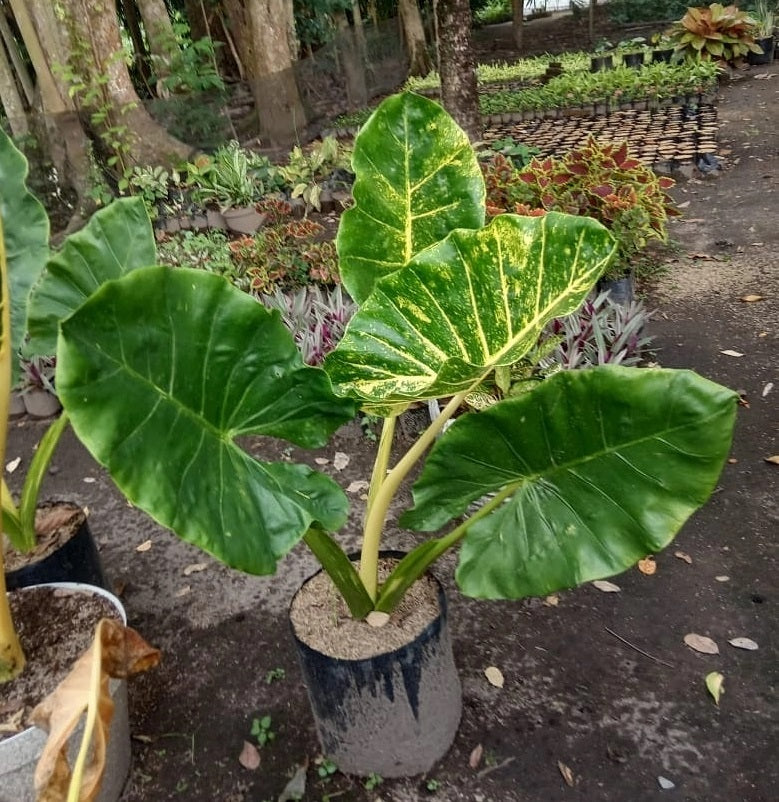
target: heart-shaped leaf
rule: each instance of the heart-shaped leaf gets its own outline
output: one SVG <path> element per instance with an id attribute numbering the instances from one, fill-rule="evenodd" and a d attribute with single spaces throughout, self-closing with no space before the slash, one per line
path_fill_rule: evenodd
<path id="1" fill-rule="evenodd" d="M 534 344 L 547 321 L 577 308 L 611 259 L 615 243 L 607 230 L 593 219 L 553 213 L 538 218 L 502 214 L 483 230 L 455 230 L 442 242 L 417 255 L 406 268 L 382 279 L 348 326 L 342 341 L 324 362 L 338 392 L 359 397 L 368 404 L 388 404 L 441 397 L 466 390 L 494 367 L 516 363 Z"/>
<path id="2" fill-rule="evenodd" d="M 272 573 L 276 563 L 317 521 L 326 529 L 336 529 L 345 521 L 348 503 L 344 493 L 333 481 L 303 465 L 262 462 L 251 458 L 234 441 L 241 434 L 262 434 L 286 439 L 304 447 L 324 445 L 331 431 L 354 415 L 354 403 L 333 396 L 327 376 L 321 369 L 306 367 L 279 317 L 217 276 L 196 270 L 154 267 L 137 269 L 120 280 L 108 282 L 62 324 L 58 350 L 58 390 L 76 433 L 132 502 L 184 538 L 236 568 L 252 573 Z"/>
<path id="3" fill-rule="evenodd" d="M 352 163 L 356 178 L 353 188 L 354 206 L 342 214 L 337 241 L 341 275 L 346 288 L 355 301 L 361 304 L 369 295 L 378 279 L 405 266 L 415 254 L 442 239 L 454 228 L 480 228 L 484 223 L 485 186 L 481 170 L 467 136 L 437 102 L 410 93 L 404 93 L 386 99 L 364 125 L 355 141 Z"/>
<path id="4" fill-rule="evenodd" d="M 10 339 L 12 383 L 16 382 L 19 372 L 18 360 L 15 355 L 21 346 L 24 334 L 27 303 L 31 287 L 37 280 L 49 255 L 49 222 L 44 207 L 27 189 L 28 162 L 4 131 L 0 128 L 0 218 L 5 245 L 10 297 L 11 325 Z"/>
<path id="5" fill-rule="evenodd" d="M 34 288 L 30 296 L 27 324 L 30 340 L 25 347 L 25 353 L 39 355 L 53 354 L 56 349 L 59 322 L 73 312 L 105 281 L 118 278 L 136 268 L 153 265 L 157 262 L 155 242 L 151 225 L 142 198 L 120 198 L 94 214 L 84 228 L 68 237 L 61 250 L 49 259 L 40 281 Z"/>
<path id="6" fill-rule="evenodd" d="M 484 495 L 498 493 L 477 515 L 464 540 L 456 581 L 467 595 L 494 598 L 538 596 L 617 573 L 665 547 L 692 512 L 705 501 L 714 486 L 727 457 L 738 395 L 689 371 L 652 370 L 604 366 L 584 371 L 564 371 L 544 381 L 535 390 L 499 403 L 483 413 L 464 415 L 433 448 L 413 491 L 415 507 L 402 516 L 401 525 L 427 531 L 438 529 Z"/>

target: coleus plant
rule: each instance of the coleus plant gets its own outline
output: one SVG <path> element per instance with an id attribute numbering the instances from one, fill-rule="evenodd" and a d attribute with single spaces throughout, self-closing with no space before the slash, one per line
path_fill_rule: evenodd
<path id="1" fill-rule="evenodd" d="M 650 239 L 667 240 L 667 219 L 678 214 L 668 191 L 676 183 L 668 177 L 659 176 L 630 154 L 626 143 L 602 143 L 590 135 L 584 143 L 561 157 L 534 158 L 524 169 L 513 172 L 505 162 L 487 171 L 489 211 L 494 212 L 511 208 L 518 213 L 536 215 L 542 210 L 589 216 L 599 221 L 616 236 L 616 255 L 609 275 L 619 276 L 629 271 L 631 260 L 641 253 Z"/>
<path id="2" fill-rule="evenodd" d="M 386 98 L 357 136 L 353 156 L 355 205 L 342 215 L 337 241 L 343 284 L 360 308 L 322 368 L 305 366 L 280 318 L 215 275 L 152 265 L 105 284 L 59 325 L 58 390 L 76 432 L 132 502 L 181 536 L 237 569 L 258 574 L 274 573 L 279 559 L 302 539 L 311 548 L 357 618 L 392 611 L 406 590 L 446 549 L 461 545 L 456 579 L 464 592 L 475 597 L 510 598 L 544 594 L 618 572 L 667 545 L 690 514 L 711 494 L 729 450 L 737 395 L 691 372 L 604 367 L 557 374 L 521 396 L 506 398 L 484 412 L 463 414 L 446 428 L 468 394 L 496 371 L 513 365 L 535 345 L 546 322 L 577 309 L 615 254 L 614 238 L 599 222 L 584 217 L 549 212 L 538 219 L 505 213 L 485 224 L 485 188 L 477 158 L 465 134 L 438 104 L 411 93 Z M 361 409 L 384 417 L 367 503 L 359 568 L 355 568 L 333 534 L 347 522 L 348 498 L 333 480 L 305 465 L 253 459 L 235 442 L 240 435 L 265 435 L 316 448 Z M 413 505 L 400 517 L 400 525 L 428 534 L 380 584 L 376 565 L 390 505 L 418 462 L 425 461 L 413 490 Z M 444 409 L 395 464 L 390 464 L 396 420 L 411 403 L 446 397 Z M 474 514 L 462 518 L 475 500 L 489 498 Z"/>

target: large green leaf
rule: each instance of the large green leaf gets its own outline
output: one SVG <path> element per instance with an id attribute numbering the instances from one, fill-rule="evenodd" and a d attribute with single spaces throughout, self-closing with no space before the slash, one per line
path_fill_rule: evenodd
<path id="1" fill-rule="evenodd" d="M 12 384 L 18 379 L 18 361 L 15 355 L 21 345 L 24 334 L 26 309 L 30 289 L 41 273 L 49 253 L 49 222 L 44 207 L 26 188 L 26 179 L 28 172 L 28 162 L 6 134 L 0 128 L 0 217 L 3 223 L 11 305 Z"/>
<path id="2" fill-rule="evenodd" d="M 334 429 L 354 415 L 354 403 L 334 396 L 327 375 L 320 369 L 305 366 L 278 314 L 269 311 L 219 277 L 196 269 L 141 268 L 118 280 L 107 283 L 62 324 L 58 348 L 58 392 L 77 434 L 131 501 L 184 538 L 238 569 L 253 573 L 273 573 L 277 559 L 288 551 L 315 522 L 332 531 L 345 523 L 348 501 L 334 481 L 302 465 L 261 462 L 250 457 L 234 441 L 239 434 L 261 434 L 282 438 L 306 447 L 323 445 Z"/>
<path id="3" fill-rule="evenodd" d="M 506 493 L 506 499 L 468 529 L 461 551 L 457 580 L 464 593 L 475 597 L 514 598 L 547 593 L 620 572 L 644 556 L 664 548 L 687 519 L 711 494 L 729 451 L 738 395 L 689 371 L 602 367 L 556 374 L 529 393 L 503 401 L 485 412 L 463 416 L 434 447 L 414 489 L 415 507 L 401 518 L 402 525 L 433 531 L 465 511 L 470 503 L 490 492 Z"/>
<path id="4" fill-rule="evenodd" d="M 613 240 L 607 230 L 593 219 L 550 212 L 542 217 L 498 216 L 483 230 L 455 230 L 442 242 L 418 254 L 406 268 L 380 280 L 370 297 L 351 321 L 338 347 L 327 357 L 325 365 L 338 392 L 357 396 L 369 404 L 385 404 L 445 396 L 467 389 L 494 366 L 514 364 L 534 345 L 547 321 L 577 309 L 615 252 Z"/>
<path id="5" fill-rule="evenodd" d="M 73 312 L 105 281 L 118 278 L 136 268 L 156 264 L 156 247 L 151 225 L 142 198 L 120 198 L 94 214 L 83 229 L 68 237 L 60 251 L 48 260 L 44 274 L 31 293 L 27 321 L 30 340 L 24 350 L 30 354 L 52 354 L 56 349 L 58 322 Z"/>
<path id="6" fill-rule="evenodd" d="M 341 275 L 345 286 L 356 302 L 361 303 L 368 297 L 378 279 L 405 266 L 415 253 L 444 238 L 453 228 L 480 228 L 484 223 L 485 185 L 478 162 L 467 136 L 438 104 L 421 96 L 405 93 L 386 99 L 366 123 L 355 140 L 353 166 L 356 178 L 353 190 L 355 205 L 342 215 L 337 241 Z"/>

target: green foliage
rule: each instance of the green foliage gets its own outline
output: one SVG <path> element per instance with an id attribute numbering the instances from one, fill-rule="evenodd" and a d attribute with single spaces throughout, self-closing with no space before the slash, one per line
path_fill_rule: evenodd
<path id="1" fill-rule="evenodd" d="M 225 93 L 213 90 L 180 94 L 174 94 L 164 98 L 157 98 L 147 101 L 146 106 L 150 113 L 174 136 L 180 140 L 200 149 L 210 151 L 215 150 L 234 135 L 225 108 L 227 102 Z"/>
<path id="2" fill-rule="evenodd" d="M 538 214 L 539 210 L 557 211 L 594 218 L 607 227 L 616 237 L 618 252 L 611 274 L 619 277 L 652 239 L 667 241 L 667 217 L 678 214 L 667 191 L 675 184 L 672 179 L 660 176 L 629 154 L 626 143 L 616 144 L 600 143 L 590 135 L 585 143 L 560 158 L 533 159 L 527 167 L 515 172 L 504 161 L 487 167 L 487 182 L 493 193 L 488 199 L 493 211 L 512 208 L 520 214 Z"/>
<path id="3" fill-rule="evenodd" d="M 253 718 L 250 733 L 256 740 L 259 746 L 262 747 L 272 743 L 276 738 L 276 734 L 272 728 L 272 719 L 270 715 L 266 715 L 259 718 Z"/>
<path id="4" fill-rule="evenodd" d="M 488 0 L 484 5 L 475 12 L 474 19 L 479 25 L 488 25 L 511 21 L 513 17 L 512 3 L 508 0 Z"/>
<path id="5" fill-rule="evenodd" d="M 499 154 L 508 158 L 515 167 L 521 167 L 527 165 L 533 157 L 537 156 L 540 152 L 537 147 L 517 142 L 511 137 L 505 137 L 493 141 L 487 146 L 478 152 L 479 159 L 490 159 Z"/>
<path id="6" fill-rule="evenodd" d="M 363 782 L 363 785 L 366 790 L 374 790 L 383 783 L 383 777 L 375 772 L 371 772 L 368 776 Z"/>
<path id="7" fill-rule="evenodd" d="M 169 171 L 160 166 L 152 167 L 143 167 L 135 165 L 130 171 L 127 177 L 127 193 L 139 196 L 143 201 L 149 218 L 154 221 L 158 216 L 160 203 L 168 198 L 171 185 L 179 185 L 181 178 L 177 170 Z"/>
<path id="8" fill-rule="evenodd" d="M 746 12 L 734 5 L 724 6 L 719 3 L 713 3 L 707 7 L 689 7 L 682 19 L 675 23 L 670 31 L 670 35 L 675 44 L 676 51 L 691 59 L 712 59 L 732 63 L 746 56 L 750 52 L 762 54 L 760 46 L 755 43 L 756 21 Z"/>
<path id="9" fill-rule="evenodd" d="M 162 41 L 163 48 L 170 54 L 163 66 L 152 56 L 152 67 L 164 76 L 159 81 L 166 92 L 183 93 L 196 93 L 216 90 L 222 94 L 225 90 L 225 85 L 216 68 L 215 58 L 216 46 L 222 43 L 216 43 L 208 36 L 192 41 L 189 25 L 177 14 L 172 23 L 172 35 L 169 41 Z"/>
<path id="10" fill-rule="evenodd" d="M 279 168 L 279 173 L 291 190 L 290 194 L 292 198 L 302 197 L 306 204 L 307 209 L 314 208 L 319 211 L 323 180 L 327 178 L 336 170 L 349 170 L 351 163 L 351 149 L 341 143 L 333 136 L 326 136 L 322 139 L 316 141 L 305 150 L 298 146 L 293 147 L 287 158 L 287 164 Z"/>
<path id="11" fill-rule="evenodd" d="M 688 5 L 686 0 L 610 0 L 607 7 L 610 19 L 621 24 L 634 22 L 665 21 L 677 18 L 684 13 Z"/>

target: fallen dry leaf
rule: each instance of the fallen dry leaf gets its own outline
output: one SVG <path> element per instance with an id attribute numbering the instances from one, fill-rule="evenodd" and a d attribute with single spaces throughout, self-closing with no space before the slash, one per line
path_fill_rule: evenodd
<path id="1" fill-rule="evenodd" d="M 730 577 L 727 575 L 719 575 L 715 577 L 715 580 L 719 582 L 726 582 L 730 580 Z"/>
<path id="2" fill-rule="evenodd" d="M 336 470 L 340 471 L 346 468 L 350 461 L 350 457 L 346 453 L 342 452 L 336 452 L 333 461 L 333 465 Z"/>
<path id="3" fill-rule="evenodd" d="M 656 574 L 657 566 L 653 556 L 650 555 L 645 558 L 638 561 L 637 566 L 639 570 L 644 574 L 650 576 Z"/>
<path id="4" fill-rule="evenodd" d="M 369 489 L 369 482 L 364 480 L 356 480 L 351 482 L 347 488 L 346 487 L 346 492 L 355 493 Z"/>
<path id="5" fill-rule="evenodd" d="M 774 77 L 774 73 L 761 73 L 753 76 L 754 80 L 768 80 Z"/>
<path id="6" fill-rule="evenodd" d="M 545 598 L 544 603 L 545 605 L 550 606 L 557 607 L 560 600 L 558 594 L 551 594 Z"/>
<path id="7" fill-rule="evenodd" d="M 674 552 L 674 556 L 679 559 L 687 563 L 688 564 L 692 564 L 692 559 L 690 555 L 682 551 L 678 550 Z"/>
<path id="8" fill-rule="evenodd" d="M 317 465 L 322 466 L 329 464 L 330 460 L 328 458 L 318 457 L 314 459 L 314 461 Z"/>
<path id="9" fill-rule="evenodd" d="M 737 358 L 745 356 L 743 353 L 730 349 L 727 349 L 720 351 L 721 354 Z"/>
<path id="10" fill-rule="evenodd" d="M 204 562 L 188 564 L 183 570 L 183 574 L 186 576 L 190 576 L 191 574 L 204 571 L 207 568 L 208 564 Z"/>
<path id="11" fill-rule="evenodd" d="M 621 588 L 617 585 L 611 582 L 604 580 L 597 580 L 592 582 L 592 585 L 599 590 L 606 593 L 611 593 L 620 592 Z"/>
<path id="12" fill-rule="evenodd" d="M 174 598 L 180 598 L 190 593 L 191 591 L 191 586 L 186 585 L 177 590 L 174 594 Z"/>
<path id="13" fill-rule="evenodd" d="M 764 387 L 762 391 L 761 396 L 764 398 L 770 393 L 774 386 L 773 382 L 768 382 Z"/>
<path id="14" fill-rule="evenodd" d="M 70 672 L 55 690 L 32 711 L 31 721 L 49 734 L 35 771 L 35 786 L 39 799 L 66 799 L 71 773 L 68 757 L 68 740 L 89 706 L 97 713 L 90 733 L 86 727 L 83 737 L 90 737 L 91 749 L 86 750 L 79 799 L 88 802 L 96 798 L 105 767 L 107 736 L 113 711 L 109 690 L 109 677 L 124 678 L 156 666 L 160 658 L 159 651 L 151 647 L 133 630 L 112 619 L 102 619 L 97 626 L 93 644 L 76 662 Z"/>
<path id="15" fill-rule="evenodd" d="M 469 758 L 469 767 L 473 770 L 477 769 L 481 761 L 483 754 L 483 748 L 482 744 L 478 744 L 471 752 Z"/>
<path id="16" fill-rule="evenodd" d="M 756 650 L 759 648 L 757 643 L 752 639 L 745 637 L 736 637 L 728 641 L 729 644 L 736 648 L 747 650 Z"/>
<path id="17" fill-rule="evenodd" d="M 244 740 L 242 749 L 238 759 L 240 765 L 249 770 L 255 771 L 260 765 L 261 760 L 260 753 L 256 746 L 249 742 Z"/>
<path id="18" fill-rule="evenodd" d="M 738 459 L 734 458 L 730 458 L 727 460 L 728 464 L 736 464 L 738 463 Z"/>
<path id="19" fill-rule="evenodd" d="M 505 679 L 500 669 L 494 666 L 489 666 L 484 670 L 484 674 L 490 684 L 498 688 L 503 688 L 505 683 Z"/>
<path id="20" fill-rule="evenodd" d="M 658 776 L 657 778 L 658 784 L 662 790 L 669 790 L 675 788 L 675 783 L 669 779 L 663 776 Z"/>
<path id="21" fill-rule="evenodd" d="M 152 547 L 152 540 L 148 539 L 136 547 L 136 552 L 145 552 L 149 551 Z"/>
<path id="22" fill-rule="evenodd" d="M 760 301 L 764 300 L 764 296 L 759 295 L 755 294 L 749 294 L 741 297 L 740 299 L 742 302 L 751 303 Z"/>
<path id="23" fill-rule="evenodd" d="M 767 457 L 763 460 L 768 463 L 773 464 L 779 465 L 779 455 L 773 455 L 768 457 Z"/>
<path id="24" fill-rule="evenodd" d="M 724 694 L 724 675 L 719 672 L 711 672 L 705 676 L 705 684 L 707 689 L 713 698 L 717 706 L 719 706 L 719 701 L 722 694 Z"/>
<path id="25" fill-rule="evenodd" d="M 716 643 L 711 638 L 694 633 L 688 633 L 684 638 L 684 643 L 692 649 L 698 652 L 708 654 L 719 654 L 719 649 Z"/>
<path id="26" fill-rule="evenodd" d="M 17 457 L 6 464 L 6 471 L 9 473 L 13 473 L 18 467 L 21 462 L 21 458 Z"/>
<path id="27" fill-rule="evenodd" d="M 570 787 L 574 787 L 575 783 L 573 772 L 570 767 L 565 764 L 561 761 L 557 761 L 558 768 L 566 784 Z"/>
<path id="28" fill-rule="evenodd" d="M 95 483 L 96 479 L 93 477 L 84 477 L 83 480 L 84 483 Z"/>
<path id="29" fill-rule="evenodd" d="M 5 717 L 4 720 L 0 721 L 0 734 L 14 734 L 26 728 L 23 722 L 26 709 L 23 704 L 16 712 Z"/>

